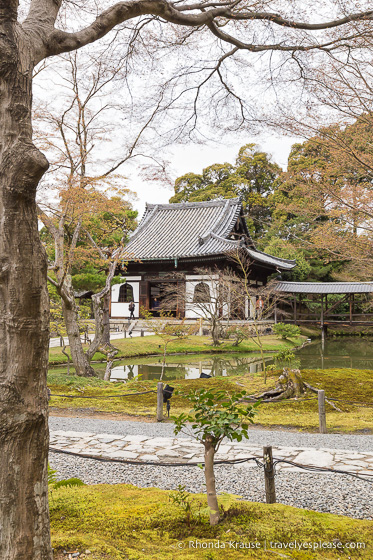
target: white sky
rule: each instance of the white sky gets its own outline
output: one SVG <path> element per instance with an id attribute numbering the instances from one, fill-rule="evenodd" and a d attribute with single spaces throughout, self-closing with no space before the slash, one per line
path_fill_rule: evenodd
<path id="1" fill-rule="evenodd" d="M 237 143 L 230 141 L 228 145 L 180 145 L 170 148 L 168 158 L 171 162 L 173 180 L 188 172 L 201 173 L 204 168 L 216 163 L 234 163 L 240 147 L 247 143 L 255 143 L 264 151 L 272 156 L 272 160 L 285 170 L 287 166 L 287 160 L 292 144 L 303 140 L 295 137 L 286 137 L 266 136 L 260 137 L 256 136 L 251 138 L 239 139 Z M 133 206 L 139 213 L 140 219 L 144 211 L 146 202 L 154 204 L 161 203 L 168 203 L 169 199 L 174 193 L 173 188 L 164 186 L 157 183 L 142 180 L 136 173 L 127 173 L 130 188 L 137 192 L 137 200 L 133 200 Z"/>

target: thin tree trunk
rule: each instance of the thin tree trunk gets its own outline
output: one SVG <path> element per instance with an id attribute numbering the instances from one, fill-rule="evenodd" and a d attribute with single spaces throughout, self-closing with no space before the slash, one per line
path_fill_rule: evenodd
<path id="1" fill-rule="evenodd" d="M 50 542 L 47 475 L 48 435 L 48 405 L 46 380 L 48 361 L 49 331 L 49 310 L 46 255 L 40 243 L 35 198 L 36 188 L 48 165 L 47 160 L 32 143 L 31 114 L 31 88 L 33 51 L 14 19 L 16 2 L 0 2 L 1 27 L 0 72 L 0 357 L 0 559 L 5 560 L 52 560 L 52 551 Z"/>
<path id="2" fill-rule="evenodd" d="M 109 290 L 108 293 L 104 295 L 103 301 L 102 324 L 103 329 L 102 332 L 102 345 L 110 345 L 110 318 L 109 309 L 111 292 Z"/>
<path id="3" fill-rule="evenodd" d="M 207 501 L 210 512 L 210 525 L 214 525 L 218 524 L 220 520 L 219 509 L 216 492 L 214 470 L 214 463 L 215 449 L 212 443 L 210 438 L 206 438 L 204 445 L 205 445 L 205 476 L 207 497 Z"/>
<path id="4" fill-rule="evenodd" d="M 214 346 L 218 346 L 219 344 L 219 323 L 213 321 L 211 331 L 213 343 Z"/>
<path id="5" fill-rule="evenodd" d="M 104 378 L 105 381 L 110 381 L 112 368 L 113 366 L 115 356 L 118 354 L 119 350 L 110 344 L 109 344 L 106 351 L 107 353 L 107 360 L 105 373 Z"/>
<path id="6" fill-rule="evenodd" d="M 87 355 L 85 354 L 81 339 L 77 317 L 77 311 L 75 301 L 73 298 L 69 299 L 65 295 L 62 299 L 62 310 L 71 353 L 72 361 L 74 365 L 76 375 L 81 376 L 90 377 L 95 376 L 95 372 L 89 362 Z"/>
<path id="7" fill-rule="evenodd" d="M 86 353 L 89 361 L 90 361 L 99 348 L 103 346 L 111 346 L 110 339 L 109 305 L 111 290 L 111 282 L 114 275 L 117 263 L 116 259 L 110 263 L 109 270 L 106 280 L 105 287 L 98 293 L 92 295 L 92 300 L 95 323 L 95 336 Z"/>
<path id="8" fill-rule="evenodd" d="M 162 362 L 162 366 L 160 380 L 161 382 L 163 379 L 164 371 L 165 367 L 167 351 L 167 348 L 168 342 L 165 342 L 164 347 L 163 358 Z"/>

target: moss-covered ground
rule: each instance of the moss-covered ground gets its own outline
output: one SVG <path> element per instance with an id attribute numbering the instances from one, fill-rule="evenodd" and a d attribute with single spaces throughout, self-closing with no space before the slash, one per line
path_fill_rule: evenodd
<path id="1" fill-rule="evenodd" d="M 224 495 L 219 500 L 224 509 L 224 520 L 216 527 L 209 526 L 205 495 L 192 495 L 192 518 L 189 526 L 186 521 L 184 511 L 170 500 L 170 492 L 153 488 L 143 489 L 128 485 L 98 485 L 59 489 L 52 492 L 50 503 L 52 534 L 52 543 L 56 551 L 54 559 L 59 560 L 67 557 L 62 550 L 84 553 L 87 549 L 92 553 L 85 557 L 94 560 L 181 560 L 185 559 L 208 560 L 290 558 L 299 560 L 316 559 L 321 560 L 359 558 L 373 558 L 373 532 L 371 522 L 299 509 L 278 504 L 270 505 L 240 501 L 237 497 Z M 297 550 L 288 546 L 294 542 L 307 544 L 307 549 Z M 313 551 L 309 549 L 309 545 L 316 547 Z M 325 543 L 322 549 L 320 543 Z"/>
<path id="2" fill-rule="evenodd" d="M 256 343 L 249 339 L 245 340 L 238 346 L 234 346 L 232 341 L 224 342 L 218 346 L 214 347 L 210 338 L 206 336 L 190 336 L 188 339 L 172 341 L 168 346 L 167 353 L 212 353 L 235 352 L 243 353 L 250 352 L 258 352 L 259 349 Z M 115 347 L 119 349 L 116 359 L 152 355 L 159 355 L 163 354 L 163 340 L 157 336 L 148 336 L 146 337 L 138 337 L 131 339 L 117 339 L 113 342 Z M 266 352 L 271 351 L 276 352 L 287 349 L 293 348 L 300 345 L 305 341 L 305 337 L 301 336 L 290 340 L 282 340 L 273 335 L 262 337 L 263 348 Z M 51 348 L 49 354 L 49 361 L 50 365 L 63 364 L 67 362 L 67 357 L 62 354 L 61 348 Z M 105 360 L 104 355 L 98 352 L 94 357 L 94 360 Z"/>
<path id="3" fill-rule="evenodd" d="M 303 378 L 314 387 L 325 390 L 327 397 L 336 398 L 345 401 L 357 401 L 363 403 L 373 404 L 373 372 L 369 370 L 337 369 L 314 370 L 308 369 L 302 371 Z M 152 390 L 156 389 L 157 381 L 132 380 L 126 383 L 111 383 L 95 378 L 83 378 L 50 370 L 48 377 L 48 384 L 53 394 L 60 394 L 99 397 Z M 52 396 L 50 406 L 55 408 L 84 409 L 95 411 L 123 414 L 155 419 L 156 407 L 156 393 L 135 396 L 105 399 L 85 398 L 72 399 Z M 267 427 L 275 427 L 280 426 L 311 431 L 318 431 L 318 414 L 317 399 L 307 401 L 286 401 L 274 404 L 261 404 L 254 423 Z M 262 373 L 207 379 L 174 380 L 171 384 L 177 390 L 184 392 L 203 386 L 225 389 L 229 392 L 245 389 L 252 394 L 274 387 L 280 372 L 276 371 L 267 376 L 266 385 Z M 337 403 L 342 412 L 335 411 L 330 405 L 326 404 L 327 422 L 328 432 L 354 432 L 373 433 L 373 408 L 345 403 Z M 175 415 L 189 411 L 189 405 L 181 394 L 176 394 L 171 401 L 171 413 Z M 315 397 L 315 393 L 310 393 L 309 397 Z"/>

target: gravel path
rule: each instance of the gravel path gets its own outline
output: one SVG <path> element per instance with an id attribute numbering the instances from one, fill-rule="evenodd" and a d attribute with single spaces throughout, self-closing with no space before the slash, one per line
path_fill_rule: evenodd
<path id="1" fill-rule="evenodd" d="M 350 450 L 360 452 L 373 451 L 373 436 L 367 435 L 321 434 L 313 434 L 302 432 L 260 430 L 253 427 L 250 431 L 249 444 L 264 446 L 264 445 L 298 447 L 310 447 L 340 449 Z M 49 417 L 50 430 L 79 431 L 102 433 L 110 433 L 124 435 L 141 435 L 168 437 L 174 436 L 172 424 L 163 424 L 128 421 L 105 420 L 90 418 Z M 178 437 L 183 436 L 179 433 Z"/>
<path id="2" fill-rule="evenodd" d="M 296 507 L 337 514 L 362 519 L 373 519 L 372 485 L 350 477 L 339 475 L 320 475 L 304 473 L 286 473 L 282 471 L 276 475 L 277 502 Z M 51 453 L 50 458 L 50 465 L 57 470 L 59 478 L 79 477 L 88 484 L 111 483 L 127 483 L 142 487 L 157 487 L 163 489 L 176 489 L 180 483 L 186 486 L 187 491 L 201 493 L 205 492 L 203 471 L 197 467 L 167 467 L 137 466 L 102 463 L 92 460 L 58 455 Z M 261 468 L 223 465 L 215 467 L 218 492 L 226 492 L 236 494 L 250 501 L 263 502 L 265 497 L 263 472 Z"/>
<path id="3" fill-rule="evenodd" d="M 364 519 L 373 519 L 372 485 L 345 475 L 301 473 L 280 471 L 276 477 L 277 502 L 301 508 L 344 515 Z M 156 487 L 164 489 L 175 489 L 181 482 L 189 492 L 204 492 L 204 480 L 203 471 L 197 467 L 179 467 L 137 466 L 103 463 L 88 459 L 59 455 L 50 453 L 50 465 L 57 470 L 59 478 L 79 477 L 88 484 L 111 483 L 129 483 L 141 487 Z M 304 447 L 327 447 L 337 449 L 348 449 L 359 452 L 373 450 L 373 436 L 360 436 L 329 434 L 324 435 L 285 431 L 259 430 L 255 428 L 250 433 L 250 444 Z M 173 427 L 169 424 L 163 424 L 81 418 L 70 418 L 50 417 L 50 430 L 81 431 L 111 434 L 160 436 L 164 437 L 173 436 Z M 239 465 L 235 466 L 222 465 L 216 467 L 217 491 L 237 494 L 250 501 L 264 502 L 264 479 L 262 469 Z"/>

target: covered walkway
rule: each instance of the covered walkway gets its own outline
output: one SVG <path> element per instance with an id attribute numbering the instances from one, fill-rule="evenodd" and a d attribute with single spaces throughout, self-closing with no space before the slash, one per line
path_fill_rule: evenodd
<path id="1" fill-rule="evenodd" d="M 286 317 L 286 322 L 292 322 L 298 324 L 319 324 L 324 335 L 328 325 L 350 326 L 357 325 L 369 326 L 373 324 L 373 300 L 370 295 L 373 291 L 373 282 L 285 282 L 279 281 L 276 287 L 276 291 L 281 293 L 290 307 L 290 316 Z M 341 297 L 332 297 L 337 295 Z"/>

